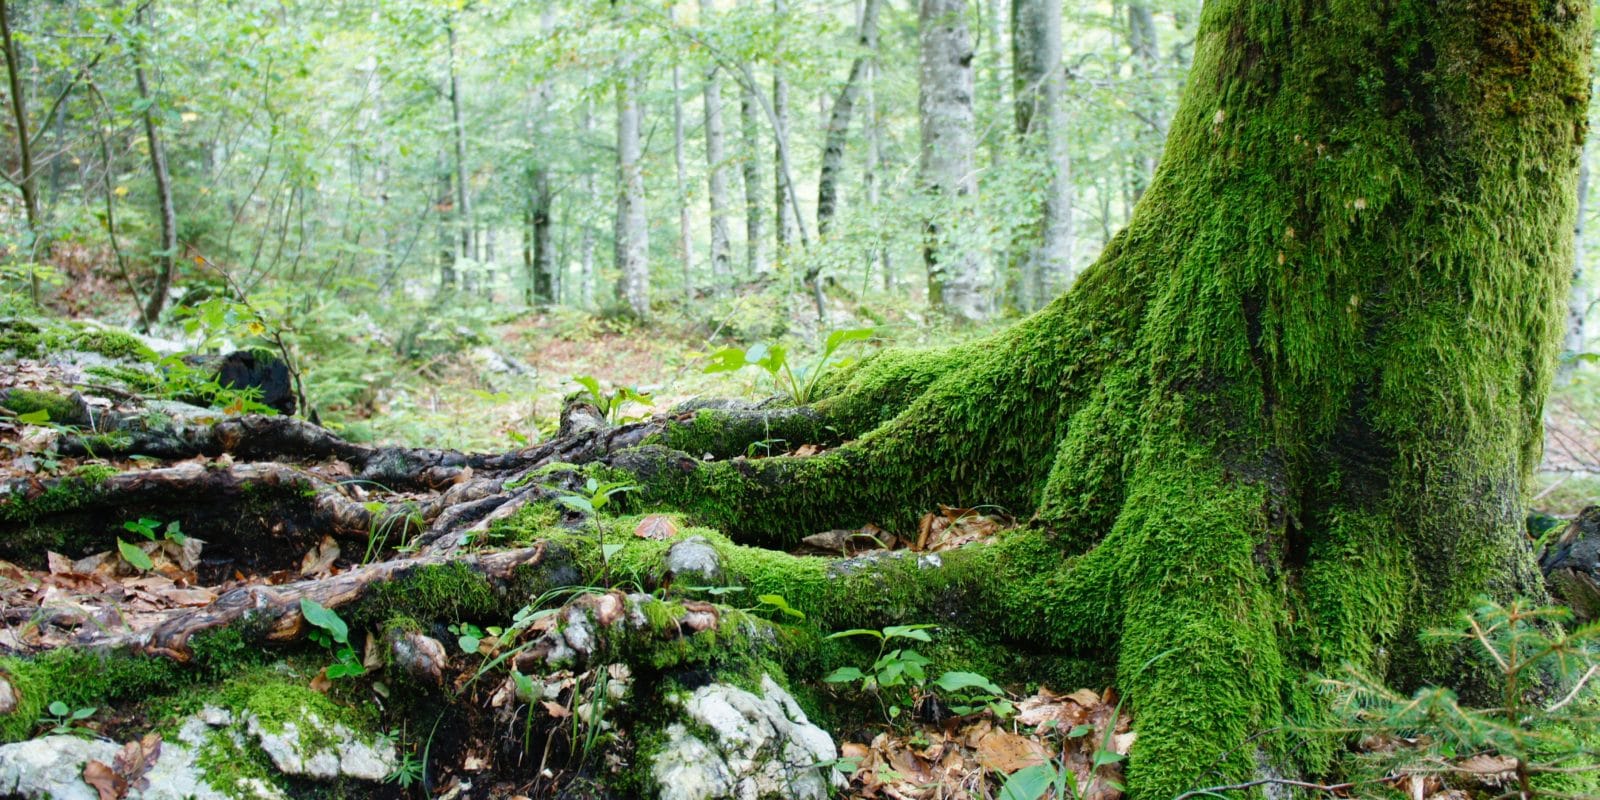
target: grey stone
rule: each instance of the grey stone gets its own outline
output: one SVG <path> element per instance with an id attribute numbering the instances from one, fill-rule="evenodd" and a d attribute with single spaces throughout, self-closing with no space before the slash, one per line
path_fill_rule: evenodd
<path id="1" fill-rule="evenodd" d="M 0 746 L 0 796 L 16 795 L 29 800 L 98 800 L 99 794 L 81 780 L 84 767 L 89 760 L 98 760 L 110 765 L 119 749 L 118 745 L 107 741 L 92 740 L 69 735 L 52 735 L 31 740 Z"/>
<path id="2" fill-rule="evenodd" d="M 831 766 L 818 766 L 838 757 L 832 736 L 810 722 L 793 698 L 769 676 L 763 675 L 760 695 L 726 684 L 705 685 L 689 695 L 672 698 L 698 727 L 709 732 L 709 741 L 691 733 L 684 724 L 674 723 L 667 728 L 668 741 L 652 760 L 652 775 L 661 787 L 661 800 L 712 800 L 719 798 L 750 800 L 767 797 L 825 800 L 831 786 L 843 787 L 845 777 Z"/>
<path id="3" fill-rule="evenodd" d="M 285 721 L 279 730 L 269 730 L 255 714 L 247 712 L 241 715 L 247 730 L 281 773 L 326 780 L 344 777 L 370 781 L 381 781 L 394 771 L 399 762 L 394 743 L 383 740 L 369 743 L 343 724 L 323 721 L 313 712 L 308 711 L 297 721 Z M 309 737 L 328 744 L 312 749 L 305 741 Z M 315 737 L 305 736 L 309 731 L 315 731 Z"/>
<path id="4" fill-rule="evenodd" d="M 723 576 L 719 553 L 702 536 L 694 536 L 671 545 L 665 556 L 665 568 L 668 574 L 677 578 L 692 578 L 710 585 L 718 585 Z"/>

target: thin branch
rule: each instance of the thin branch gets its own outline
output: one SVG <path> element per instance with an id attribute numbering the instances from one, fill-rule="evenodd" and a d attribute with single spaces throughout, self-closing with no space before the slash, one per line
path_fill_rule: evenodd
<path id="1" fill-rule="evenodd" d="M 1546 713 L 1554 713 L 1574 700 L 1585 685 L 1600 669 L 1600 663 L 1590 667 L 1582 677 L 1577 681 L 1568 694 L 1559 701 L 1545 709 Z"/>

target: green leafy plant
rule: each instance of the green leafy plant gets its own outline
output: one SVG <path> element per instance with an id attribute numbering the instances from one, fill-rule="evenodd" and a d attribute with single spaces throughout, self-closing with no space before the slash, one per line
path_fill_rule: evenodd
<path id="1" fill-rule="evenodd" d="M 632 419 L 623 415 L 622 410 L 631 404 L 649 407 L 652 402 L 652 395 L 640 391 L 634 387 L 620 386 L 610 393 L 604 392 L 597 378 L 587 375 L 573 376 L 573 381 L 582 387 L 587 398 L 611 424 L 615 425 Z"/>
<path id="2" fill-rule="evenodd" d="M 731 347 L 711 353 L 704 372 L 709 374 L 735 371 L 752 366 L 762 369 L 772 378 L 776 390 L 795 405 L 805 405 L 815 400 L 821 379 L 829 370 L 846 363 L 839 351 L 847 344 L 871 339 L 876 333 L 872 328 L 836 330 L 828 334 L 816 359 L 807 365 L 796 366 L 789 361 L 787 348 L 782 345 L 758 343 L 747 349 Z"/>
<path id="3" fill-rule="evenodd" d="M 602 558 L 602 582 L 609 585 L 609 571 L 611 558 L 623 548 L 623 544 L 609 544 L 604 541 L 604 527 L 600 518 L 601 513 L 616 495 L 637 490 L 638 487 L 621 482 L 602 482 L 589 477 L 579 491 L 561 494 L 556 498 L 557 502 L 571 510 L 585 514 L 591 522 Z"/>
<path id="4" fill-rule="evenodd" d="M 309 635 L 312 641 L 333 651 L 335 661 L 326 668 L 326 674 L 329 679 L 359 676 L 366 671 L 349 640 L 348 626 L 336 612 L 309 598 L 301 598 L 300 603 L 301 614 L 313 628 Z"/>
<path id="5" fill-rule="evenodd" d="M 1381 681 L 1352 665 L 1340 676 L 1323 680 L 1323 687 L 1334 695 L 1336 709 L 1358 733 L 1377 739 L 1413 743 L 1363 757 L 1381 776 L 1400 768 L 1448 773 L 1491 772 L 1503 775 L 1523 798 L 1593 796 L 1600 787 L 1600 755 L 1596 755 L 1594 726 L 1600 700 L 1590 685 L 1600 673 L 1600 622 L 1569 629 L 1571 611 L 1518 598 L 1503 605 L 1481 596 L 1472 612 L 1463 615 L 1459 628 L 1428 632 L 1427 639 L 1440 644 L 1463 644 L 1479 652 L 1491 667 L 1499 697 L 1493 707 L 1468 706 L 1447 687 L 1427 686 L 1406 697 L 1392 690 Z"/>
<path id="6" fill-rule="evenodd" d="M 186 543 L 187 538 L 181 530 L 180 523 L 176 520 L 166 523 L 164 530 L 161 530 L 161 521 L 150 518 L 141 518 L 135 521 L 124 521 L 123 526 L 124 530 L 139 534 L 151 541 L 156 541 L 159 529 L 165 539 L 180 544 Z"/>
<path id="7" fill-rule="evenodd" d="M 797 620 L 805 620 L 806 616 L 803 612 L 790 606 L 783 596 L 775 594 L 764 594 L 757 597 L 758 605 L 744 610 L 759 613 L 766 613 Z M 736 590 L 742 590 L 742 587 L 714 587 Z M 715 596 L 717 592 L 713 590 L 709 592 Z"/>
<path id="8" fill-rule="evenodd" d="M 908 648 L 888 649 L 889 643 L 897 639 L 905 639 L 927 643 L 931 641 L 930 631 L 938 627 L 931 624 L 891 626 L 880 629 L 854 629 L 833 633 L 828 638 L 872 637 L 878 641 L 878 648 L 875 658 L 865 669 L 853 666 L 840 667 L 823 678 L 826 683 L 858 683 L 861 689 L 874 696 L 887 719 L 892 721 L 900 715 L 902 708 L 897 702 L 886 702 L 883 690 L 904 687 L 918 690 L 926 680 L 926 668 L 931 662 L 919 653 Z"/>
<path id="9" fill-rule="evenodd" d="M 393 771 L 385 777 L 384 782 L 396 784 L 403 790 L 421 782 L 424 772 L 424 761 L 412 752 L 405 751 L 400 753 L 400 760 Z"/>
<path id="10" fill-rule="evenodd" d="M 1040 800 L 1047 797 L 1057 800 L 1081 800 L 1097 792 L 1096 783 L 1120 792 L 1125 789 L 1120 783 L 1097 773 L 1100 768 L 1123 761 L 1126 757 L 1113 749 L 1114 725 L 1108 725 L 1101 741 L 1096 744 L 1089 766 L 1091 775 L 1088 785 L 1080 787 L 1075 773 L 1060 757 L 1018 770 L 1010 775 L 1002 786 L 1000 800 Z M 1090 725 L 1079 724 L 1066 733 L 1067 739 L 1079 739 L 1087 736 L 1094 730 Z M 1121 709 L 1120 701 L 1110 718 L 1115 721 Z"/>
<path id="11" fill-rule="evenodd" d="M 963 715 L 985 710 L 1000 718 L 1008 717 L 1016 711 L 1002 688 L 980 673 L 957 671 L 946 671 L 933 684 L 945 692 L 947 703 L 953 712 Z"/>
<path id="12" fill-rule="evenodd" d="M 48 716 L 39 719 L 40 724 L 50 725 L 49 733 L 53 735 L 75 735 L 89 732 L 80 723 L 91 716 L 98 710 L 94 707 L 73 708 L 63 701 L 57 700 L 49 703 L 47 707 Z"/>
<path id="13" fill-rule="evenodd" d="M 408 532 L 420 530 L 424 527 L 424 521 L 415 501 L 405 501 L 405 514 L 389 514 L 387 505 L 379 501 L 369 501 L 362 505 L 369 515 L 369 527 L 366 547 L 361 564 L 368 564 L 383 553 L 388 546 L 390 538 L 398 533 L 399 541 L 395 549 L 399 552 L 408 552 L 415 547 L 406 540 Z"/>
<path id="14" fill-rule="evenodd" d="M 150 541 L 156 541 L 159 531 L 164 539 L 180 545 L 187 541 L 187 536 L 181 531 L 180 522 L 176 520 L 166 523 L 164 530 L 160 521 L 156 519 L 142 517 L 137 520 L 123 522 L 123 529 L 141 536 Z M 141 571 L 153 569 L 154 563 L 149 554 L 137 545 L 118 538 L 118 552 L 122 559 L 131 566 Z"/>

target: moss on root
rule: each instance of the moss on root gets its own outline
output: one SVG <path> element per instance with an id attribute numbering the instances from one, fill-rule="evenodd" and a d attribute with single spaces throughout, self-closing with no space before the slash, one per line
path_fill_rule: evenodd
<path id="1" fill-rule="evenodd" d="M 50 422 L 65 423 L 73 422 L 78 415 L 77 405 L 69 396 L 55 393 L 23 389 L 12 389 L 0 394 L 0 405 L 19 415 L 24 415 L 43 411 Z"/>
<path id="2" fill-rule="evenodd" d="M 0 354 L 8 352 L 19 358 L 40 358 L 52 353 L 73 351 L 93 353 L 107 358 L 152 363 L 158 360 L 158 355 L 138 338 L 122 331 L 98 327 L 83 323 L 58 321 L 10 319 L 0 321 Z"/>

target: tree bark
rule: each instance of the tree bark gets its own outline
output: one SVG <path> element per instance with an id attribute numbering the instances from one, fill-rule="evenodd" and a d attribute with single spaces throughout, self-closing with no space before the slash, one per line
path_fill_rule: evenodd
<path id="1" fill-rule="evenodd" d="M 141 100 L 146 104 L 142 116 L 156 187 L 161 236 L 156 279 L 145 308 L 144 319 L 153 322 L 159 320 L 174 273 L 178 247 L 175 209 L 166 154 L 154 114 L 154 101 L 150 94 L 147 80 L 142 47 L 136 50 L 135 78 Z M 142 7 L 137 16 L 143 16 L 146 12 Z"/>
<path id="2" fill-rule="evenodd" d="M 768 271 L 769 261 L 765 228 L 765 180 L 761 147 L 761 111 L 755 94 L 759 89 L 754 85 L 741 83 L 741 111 L 743 150 L 741 154 L 741 163 L 745 197 L 746 245 L 745 278 L 750 280 Z"/>
<path id="3" fill-rule="evenodd" d="M 781 64 L 773 64 L 772 92 L 773 132 L 774 137 L 775 229 L 777 250 L 780 258 L 786 257 L 786 253 L 796 239 L 798 222 L 795 216 L 797 212 L 791 202 L 793 195 L 789 182 L 789 172 L 785 169 L 789 144 L 789 87 Z M 773 0 L 775 15 L 781 19 L 787 14 L 786 0 Z"/>
<path id="4" fill-rule="evenodd" d="M 714 60 L 707 72 L 703 91 L 704 135 L 708 171 L 707 175 L 710 234 L 710 251 L 708 257 L 713 292 L 720 293 L 726 289 L 731 270 L 732 251 L 728 223 L 729 197 L 728 193 L 727 160 L 722 112 L 721 86 L 718 80 L 720 69 Z M 715 0 L 700 0 L 700 24 L 707 25 L 715 12 Z"/>
<path id="5" fill-rule="evenodd" d="M 1589 187 L 1591 146 L 1586 138 L 1580 157 L 1577 183 L 1576 208 L 1573 236 L 1573 261 L 1571 290 L 1568 297 L 1568 317 L 1564 349 L 1572 357 L 1587 351 L 1586 318 L 1590 303 L 1590 294 L 1585 273 L 1586 269 L 1586 246 L 1585 237 Z M 1563 376 L 1568 375 L 1577 362 L 1575 358 L 1570 357 L 1563 360 L 1561 370 Z"/>
<path id="6" fill-rule="evenodd" d="M 856 41 L 857 53 L 853 60 L 846 80 L 836 96 L 827 123 L 818 188 L 817 219 L 818 236 L 826 237 L 836 211 L 838 182 L 844 166 L 844 153 L 848 138 L 849 128 L 856 101 L 862 90 L 872 59 L 876 57 L 878 16 L 883 0 L 865 0 L 861 13 Z M 875 120 L 869 120 L 868 125 L 875 124 Z"/>
<path id="7" fill-rule="evenodd" d="M 1162 140 L 1166 137 L 1166 121 L 1162 106 L 1165 89 L 1161 82 L 1160 50 L 1152 10 L 1148 2 L 1130 2 L 1127 8 L 1129 49 L 1133 60 L 1135 79 L 1133 102 L 1138 111 L 1134 138 L 1137 148 L 1131 179 L 1130 190 L 1134 202 L 1141 198 L 1157 168 Z"/>
<path id="8" fill-rule="evenodd" d="M 921 140 L 920 181 L 932 207 L 924 231 L 924 259 L 928 274 L 928 296 L 931 307 L 958 319 L 973 321 L 988 317 L 990 302 L 982 284 L 983 263 L 970 242 L 963 241 L 963 218 L 969 217 L 977 191 L 975 159 L 973 47 L 968 29 L 968 5 L 966 0 L 921 0 L 919 23 L 920 45 L 919 115 Z"/>
<path id="9" fill-rule="evenodd" d="M 673 136 L 676 185 L 676 198 L 679 214 L 678 247 L 682 271 L 683 297 L 685 311 L 690 309 L 694 300 L 692 228 L 692 214 L 688 199 L 689 195 L 685 151 L 686 140 L 681 75 L 681 65 L 678 59 L 674 58 L 671 74 L 673 105 Z M 667 8 L 668 20 L 676 23 L 676 6 L 672 5 Z"/>
<path id="10" fill-rule="evenodd" d="M 866 161 L 863 178 L 869 208 L 876 209 L 880 206 L 880 174 L 883 163 L 881 121 L 876 96 L 876 84 L 878 69 L 877 58 L 869 59 L 863 87 L 865 111 Z M 889 249 L 880 242 L 869 250 L 867 270 L 869 277 L 873 263 L 877 264 L 881 274 L 882 285 L 885 292 L 893 292 L 895 282 Z"/>
<path id="11" fill-rule="evenodd" d="M 582 227 L 579 248 L 580 268 L 583 276 L 582 303 L 585 308 L 593 308 L 595 300 L 595 258 L 596 242 L 595 227 L 588 221 L 589 215 L 585 214 L 585 221 Z M 600 208 L 601 202 L 597 181 L 592 170 L 585 170 L 581 182 L 585 202 L 591 208 Z M 593 112 L 592 105 L 586 101 L 583 106 L 580 128 L 584 140 L 588 139 L 593 127 Z"/>
<path id="12" fill-rule="evenodd" d="M 650 313 L 648 223 L 642 167 L 643 148 L 636 68 L 629 55 L 622 65 L 624 76 L 619 82 L 617 90 L 618 111 L 617 116 L 618 197 L 615 221 L 615 261 L 619 274 L 617 292 L 619 299 L 639 318 L 647 318 Z"/>
<path id="13" fill-rule="evenodd" d="M 1065 76 L 1062 68 L 1061 5 L 1053 0 L 1012 0 L 1012 37 L 1016 128 L 1025 160 L 1042 167 L 1043 201 L 1039 220 L 1033 226 L 1014 257 L 1019 263 L 1022 278 L 1012 299 L 1019 308 L 1031 311 L 1046 302 L 1059 282 L 1058 276 L 1070 268 L 1073 244 L 1072 189 L 1067 132 L 1067 116 L 1064 102 Z"/>
<path id="14" fill-rule="evenodd" d="M 13 119 L 16 126 L 20 174 L 17 181 L 23 197 L 25 217 L 33 240 L 31 250 L 36 254 L 39 246 L 40 226 L 37 184 L 33 162 L 25 95 L 19 71 L 19 55 L 10 27 L 10 3 L 0 0 L 0 34 L 3 38 L 4 51 Z M 32 300 L 37 304 L 40 299 L 41 287 L 37 272 L 30 267 L 30 287 Z M 36 261 L 36 256 L 31 255 L 29 261 Z"/>
<path id="15" fill-rule="evenodd" d="M 466 135 L 462 109 L 461 86 L 458 61 L 456 23 L 453 12 L 445 20 L 448 48 L 447 63 L 454 152 L 456 203 L 456 222 L 459 229 L 461 258 L 470 260 L 475 258 L 473 235 L 473 218 L 467 169 Z"/>

